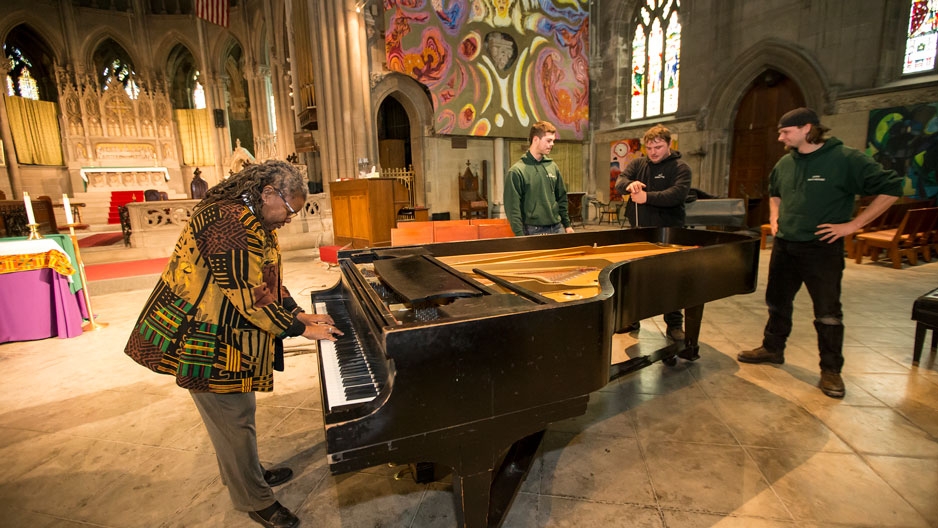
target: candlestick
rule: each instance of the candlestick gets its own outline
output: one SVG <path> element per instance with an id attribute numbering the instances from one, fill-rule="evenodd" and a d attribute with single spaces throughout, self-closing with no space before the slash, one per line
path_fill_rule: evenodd
<path id="1" fill-rule="evenodd" d="M 30 231 L 28 235 L 28 240 L 38 240 L 43 238 L 38 230 L 39 224 L 35 223 L 29 223 L 28 227 Z"/>
<path id="2" fill-rule="evenodd" d="M 104 322 L 95 321 L 95 317 L 91 302 L 91 299 L 85 272 L 84 265 L 81 255 L 77 237 L 74 230 L 75 224 L 70 223 L 68 227 L 77 263 L 76 264 L 79 271 L 82 287 L 83 296 L 88 314 L 88 323 L 82 326 L 82 331 L 99 330 L 108 326 L 108 323 Z"/>
<path id="3" fill-rule="evenodd" d="M 33 210 L 31 203 L 31 199 L 28 192 L 24 192 L 24 203 L 26 211 L 27 216 L 28 224 L 34 224 L 36 223 Z"/>
<path id="4" fill-rule="evenodd" d="M 63 205 L 65 210 L 65 214 L 66 224 L 74 224 L 72 212 L 70 205 L 70 202 L 67 194 L 63 194 Z"/>

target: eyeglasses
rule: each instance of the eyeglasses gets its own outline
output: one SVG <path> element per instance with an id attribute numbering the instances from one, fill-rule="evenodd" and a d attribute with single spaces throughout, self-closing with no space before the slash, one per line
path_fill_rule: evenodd
<path id="1" fill-rule="evenodd" d="M 288 218 L 291 218 L 297 215 L 298 213 L 290 204 L 285 198 L 280 190 L 277 190 L 276 192 L 282 200 L 287 209 L 289 213 Z"/>

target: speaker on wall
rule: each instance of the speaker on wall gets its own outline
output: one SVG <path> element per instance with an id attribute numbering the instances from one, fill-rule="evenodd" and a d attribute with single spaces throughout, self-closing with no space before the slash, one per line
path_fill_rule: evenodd
<path id="1" fill-rule="evenodd" d="M 214 121 L 216 128 L 225 128 L 225 121 L 224 110 L 220 109 L 214 109 L 213 112 L 214 117 Z"/>

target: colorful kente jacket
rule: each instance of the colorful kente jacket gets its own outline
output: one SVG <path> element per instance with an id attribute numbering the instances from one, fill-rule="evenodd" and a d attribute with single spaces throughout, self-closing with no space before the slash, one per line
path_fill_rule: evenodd
<path id="1" fill-rule="evenodd" d="M 263 228 L 258 217 L 246 206 L 236 203 L 215 203 L 200 209 L 194 213 L 180 237 L 168 264 L 145 306 L 126 345 L 125 353 L 139 363 L 156 372 L 174 375 L 179 386 L 192 390 L 219 393 L 231 393 L 272 390 L 275 349 L 279 345 L 278 338 L 303 334 L 304 326 L 295 316 L 299 309 L 281 284 L 281 263 L 277 236 Z"/>

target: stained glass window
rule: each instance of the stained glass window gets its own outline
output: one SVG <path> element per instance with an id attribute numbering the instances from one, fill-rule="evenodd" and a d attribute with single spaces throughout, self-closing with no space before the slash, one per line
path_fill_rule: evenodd
<path id="1" fill-rule="evenodd" d="M 39 88 L 36 80 L 31 74 L 30 70 L 33 66 L 32 62 L 17 47 L 4 45 L 4 53 L 10 65 L 9 73 L 7 75 L 7 94 L 10 96 L 18 96 L 35 100 L 39 100 Z"/>
<path id="2" fill-rule="evenodd" d="M 200 74 L 198 69 L 193 76 L 192 101 L 194 109 L 202 109 L 206 108 L 205 90 L 199 81 Z"/>
<path id="3" fill-rule="evenodd" d="M 938 0 L 912 0 L 911 5 L 906 43 L 906 50 L 903 68 L 903 74 L 917 73 L 934 70 L 935 66 L 936 48 L 938 48 Z"/>
<path id="4" fill-rule="evenodd" d="M 634 33 L 632 42 L 631 79 L 631 105 L 630 119 L 637 119 L 676 112 L 678 99 L 681 27 L 678 14 L 680 6 L 680 0 L 645 0 L 633 19 Z"/>

